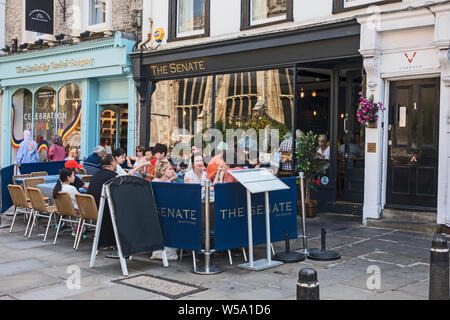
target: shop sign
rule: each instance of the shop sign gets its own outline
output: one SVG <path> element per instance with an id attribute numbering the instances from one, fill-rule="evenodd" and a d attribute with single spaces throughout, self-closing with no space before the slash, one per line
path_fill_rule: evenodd
<path id="1" fill-rule="evenodd" d="M 25 15 L 25 29 L 28 31 L 37 32 L 47 34 L 53 34 L 54 17 L 53 0 L 26 0 Z"/>
<path id="2" fill-rule="evenodd" d="M 78 67 L 83 68 L 87 66 L 93 66 L 94 58 L 88 58 L 84 59 L 80 59 L 76 60 L 72 59 L 71 60 L 67 59 L 63 61 L 56 62 L 52 61 L 48 63 L 34 64 L 36 65 L 16 66 L 16 73 L 41 72 L 46 72 L 50 70 L 55 70 L 65 68 L 74 67 Z"/>
<path id="3" fill-rule="evenodd" d="M 203 60 L 191 60 L 179 62 L 175 62 L 164 64 L 150 65 L 150 70 L 153 76 L 170 75 L 178 75 L 194 73 L 201 71 L 206 71 L 206 61 L 202 59 Z"/>

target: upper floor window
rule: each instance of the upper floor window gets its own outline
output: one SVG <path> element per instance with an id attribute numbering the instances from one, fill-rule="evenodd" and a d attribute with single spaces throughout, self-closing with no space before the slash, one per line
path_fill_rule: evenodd
<path id="1" fill-rule="evenodd" d="M 403 0 L 334 0 L 333 3 L 333 13 L 338 13 L 346 11 L 354 10 L 363 8 L 368 7 L 371 5 L 380 5 L 392 3 L 396 2 L 400 2 Z"/>
<path id="2" fill-rule="evenodd" d="M 209 14 L 210 0 L 170 0 L 170 8 L 169 41 L 172 40 L 209 36 Z"/>
<path id="3" fill-rule="evenodd" d="M 253 27 L 260 26 L 288 21 L 293 21 L 293 0 L 242 0 L 242 17 L 241 30 Z"/>
<path id="4" fill-rule="evenodd" d="M 96 0 L 89 0 L 89 7 L 88 11 L 89 17 L 89 25 L 93 25 L 102 24 L 106 22 L 106 1 Z"/>

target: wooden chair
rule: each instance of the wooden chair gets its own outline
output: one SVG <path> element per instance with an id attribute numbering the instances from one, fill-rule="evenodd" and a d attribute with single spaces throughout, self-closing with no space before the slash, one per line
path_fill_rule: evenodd
<path id="1" fill-rule="evenodd" d="M 37 217 L 47 218 L 48 220 L 47 226 L 43 241 L 45 242 L 46 240 L 49 228 L 53 214 L 57 211 L 55 206 L 47 206 L 44 200 L 44 197 L 39 188 L 32 188 L 28 188 L 28 192 L 30 197 L 31 205 L 33 209 L 33 213 L 32 215 L 33 219 L 28 236 L 30 238 L 32 231 L 34 225 Z"/>
<path id="2" fill-rule="evenodd" d="M 28 188 L 38 188 L 36 187 L 40 184 L 45 184 L 45 179 L 41 177 L 38 177 L 34 178 L 29 178 L 24 180 L 24 184 L 25 194 L 27 198 L 28 201 L 30 198 L 28 191 Z M 49 197 L 45 196 L 44 197 L 44 201 L 48 201 L 50 200 Z"/>
<path id="3" fill-rule="evenodd" d="M 78 170 L 78 174 L 82 174 L 86 175 L 87 174 L 85 169 L 83 168 L 79 168 Z"/>
<path id="4" fill-rule="evenodd" d="M 62 221 L 73 223 L 75 221 L 70 218 L 74 218 L 76 219 L 75 223 L 77 224 L 77 232 L 74 243 L 73 248 L 75 248 L 77 241 L 77 237 L 80 226 L 81 218 L 75 208 L 73 204 L 72 200 L 70 196 L 67 192 L 59 192 L 57 198 L 54 199 L 57 210 L 57 214 L 60 216 L 53 244 L 57 244 L 56 243 Z"/>
<path id="5" fill-rule="evenodd" d="M 92 177 L 92 175 L 86 175 L 84 176 L 83 176 L 79 179 L 83 182 L 86 183 L 90 183 L 90 181 Z"/>
<path id="6" fill-rule="evenodd" d="M 48 176 L 48 173 L 44 171 L 40 171 L 42 172 L 33 172 L 31 173 L 31 177 L 37 177 L 44 176 Z"/>
<path id="7" fill-rule="evenodd" d="M 87 223 L 86 220 L 92 220 L 97 222 L 98 216 L 98 209 L 95 200 L 93 196 L 88 194 L 76 194 L 75 196 L 78 207 L 79 213 L 81 217 L 81 228 L 78 228 L 78 238 L 76 247 L 76 251 L 78 249 L 79 243 L 83 233 L 83 229 L 85 225 L 89 226 L 96 227 L 96 224 Z"/>
<path id="8" fill-rule="evenodd" d="M 26 198 L 25 193 L 21 186 L 9 184 L 8 187 L 9 192 L 12 200 L 15 207 L 13 219 L 9 232 L 11 233 L 13 229 L 16 217 L 18 212 L 23 212 L 26 216 L 26 214 L 31 213 L 28 209 L 32 209 L 30 202 L 28 202 Z"/>
<path id="9" fill-rule="evenodd" d="M 18 185 L 18 183 L 16 183 L 15 179 L 18 178 L 27 178 L 32 176 L 29 174 L 22 174 L 20 175 L 15 175 L 12 177 L 12 181 L 13 185 Z"/>

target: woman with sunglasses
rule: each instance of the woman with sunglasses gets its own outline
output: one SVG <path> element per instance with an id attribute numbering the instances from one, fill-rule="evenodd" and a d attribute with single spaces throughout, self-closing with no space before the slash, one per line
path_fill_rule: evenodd
<path id="1" fill-rule="evenodd" d="M 138 146 L 136 149 L 136 156 L 127 156 L 127 166 L 130 168 L 135 168 L 139 166 L 146 161 L 145 156 L 145 154 L 146 148 L 142 146 Z M 132 165 L 131 161 L 135 161 L 134 162 Z"/>

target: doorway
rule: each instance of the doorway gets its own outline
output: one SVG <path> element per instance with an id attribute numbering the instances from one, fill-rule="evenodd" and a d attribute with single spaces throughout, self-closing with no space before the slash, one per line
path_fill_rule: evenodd
<path id="1" fill-rule="evenodd" d="M 437 192 L 438 170 L 439 109 L 440 83 L 438 78 L 390 82 L 389 124 L 387 192 L 386 198 L 387 206 L 392 207 L 436 210 L 437 204 Z"/>
<path id="2" fill-rule="evenodd" d="M 115 149 L 120 148 L 127 150 L 128 119 L 128 104 L 117 104 L 113 105 L 100 105 L 100 139 L 99 144 L 104 147 L 108 153 L 112 153 Z"/>

